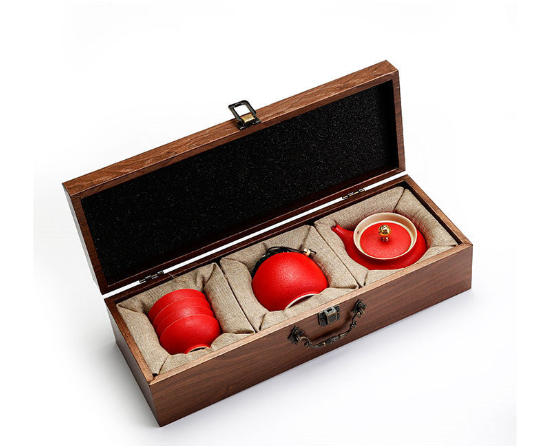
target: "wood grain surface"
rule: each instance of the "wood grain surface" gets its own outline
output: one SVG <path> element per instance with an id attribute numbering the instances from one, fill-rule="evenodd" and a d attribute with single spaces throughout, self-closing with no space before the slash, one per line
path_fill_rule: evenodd
<path id="1" fill-rule="evenodd" d="M 422 268 L 409 267 L 386 280 L 358 290 L 282 323 L 244 339 L 226 348 L 224 352 L 206 360 L 198 361 L 158 376 L 150 385 L 158 423 L 164 425 L 330 351 L 442 301 L 471 287 L 471 271 L 472 245 L 460 245 L 452 250 L 427 260 Z M 345 338 L 323 349 L 310 349 L 301 342 L 296 346 L 287 339 L 294 326 L 302 327 L 306 336 L 318 341 L 347 329 L 352 309 L 357 299 L 361 299 L 367 306 L 365 313 L 358 321 L 358 326 Z M 326 327 L 318 326 L 316 314 L 331 305 L 340 305 L 342 318 L 338 321 Z M 353 354 L 358 354 L 358 344 L 352 347 Z"/>
<path id="2" fill-rule="evenodd" d="M 175 276 L 207 263 L 215 261 L 220 257 L 280 233 L 305 224 L 311 224 L 317 219 L 389 189 L 400 186 L 410 189 L 419 200 L 443 225 L 458 242 L 458 246 L 417 264 L 411 266 L 368 286 L 359 289 L 315 309 L 307 311 L 269 329 L 257 333 L 197 360 L 155 377 L 151 374 L 136 344 L 117 309 L 116 304 L 138 293 L 171 279 L 171 277 L 161 277 L 134 289 L 128 290 L 106 300 L 119 345 L 147 398 L 159 424 L 164 425 L 307 361 L 313 358 L 471 288 L 472 266 L 472 244 L 452 222 L 409 176 L 405 176 L 356 195 L 230 247 L 175 270 L 171 274 Z M 303 329 L 311 339 L 319 341 L 347 328 L 351 316 L 350 312 L 358 298 L 367 305 L 365 315 L 360 318 L 358 325 L 348 337 L 332 345 L 319 350 L 305 348 L 302 344 L 294 345 L 288 341 L 287 337 L 295 325 Z M 322 327 L 317 324 L 317 313 L 332 305 L 340 305 L 342 318 L 330 326 Z"/>
<path id="3" fill-rule="evenodd" d="M 257 110 L 261 123 L 243 131 L 238 130 L 234 119 L 67 182 L 63 184 L 77 228 L 95 279 L 102 293 L 109 292 L 151 274 L 219 248 L 214 254 L 208 254 L 169 273 L 105 299 L 116 341 L 159 424 L 164 425 L 388 325 L 470 288 L 472 271 L 472 244 L 408 175 L 354 195 L 303 216 L 298 215 L 340 197 L 374 184 L 405 170 L 405 161 L 398 71 L 385 61 L 373 66 Z M 81 204 L 83 198 L 283 121 L 385 82 L 393 83 L 398 155 L 398 165 L 375 171 L 312 196 L 304 203 L 286 207 L 270 218 L 254 221 L 250 227 L 240 228 L 230 235 L 115 283 L 106 282 Z M 324 216 L 397 186 L 408 188 L 458 242 L 458 246 L 314 309 L 309 310 L 290 319 L 158 376 L 152 374 L 117 307 L 117 303 L 207 263 L 216 262 L 223 256 L 278 234 L 315 221 Z M 300 327 L 308 337 L 317 342 L 347 329 L 351 318 L 351 310 L 359 298 L 367 305 L 366 311 L 350 335 L 322 349 L 308 349 L 301 342 L 296 346 L 287 339 L 294 326 Z M 318 326 L 317 313 L 333 305 L 340 305 L 342 319 L 326 327 Z M 261 229 L 269 229 L 262 234 L 253 234 Z M 351 347 L 357 355 L 358 344 Z M 294 216 L 292 222 L 283 221 Z M 238 240 L 252 234 L 247 240 Z M 277 227 L 270 229 L 275 224 L 283 223 Z"/>

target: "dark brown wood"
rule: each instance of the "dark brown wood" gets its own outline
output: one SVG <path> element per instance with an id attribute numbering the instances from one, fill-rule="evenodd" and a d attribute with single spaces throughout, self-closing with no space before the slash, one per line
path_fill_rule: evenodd
<path id="1" fill-rule="evenodd" d="M 257 111 L 262 123 L 241 133 L 232 120 L 68 182 L 64 186 L 92 270 L 101 292 L 109 292 L 146 275 L 190 259 L 190 263 L 155 279 L 105 299 L 116 341 L 159 424 L 164 425 L 334 349 L 471 288 L 473 245 L 452 222 L 408 175 L 316 210 L 318 206 L 397 174 L 405 169 L 398 70 L 385 61 L 374 66 L 263 108 Z M 374 172 L 310 198 L 305 202 L 283 210 L 228 237 L 217 240 L 192 252 L 115 283 L 106 283 L 81 205 L 82 198 L 293 117 L 387 81 L 393 82 L 399 165 L 391 170 Z M 124 300 L 202 265 L 218 261 L 221 257 L 278 234 L 315 221 L 320 218 L 397 186 L 408 188 L 460 244 L 438 255 L 399 271 L 392 275 L 283 322 L 158 376 L 152 374 L 116 305 Z M 304 330 L 306 335 L 317 342 L 347 329 L 351 316 L 350 311 L 358 298 L 367 304 L 366 312 L 349 336 L 318 351 L 290 343 L 288 336 L 295 325 Z M 342 318 L 334 324 L 324 327 L 318 326 L 316 314 L 331 305 L 340 305 Z M 262 229 L 271 229 L 243 240 L 237 240 Z M 216 248 L 220 249 L 197 260 L 193 258 Z M 284 222 L 271 230 L 272 225 Z M 313 209 L 308 215 L 299 215 Z"/>
<path id="2" fill-rule="evenodd" d="M 431 214 L 440 221 L 441 221 L 443 225 L 455 239 L 458 243 L 471 244 L 469 240 L 454 224 L 439 208 L 431 199 L 415 182 L 409 175 L 405 175 L 403 178 L 407 186 Z"/>
<path id="3" fill-rule="evenodd" d="M 74 217 L 96 281 L 102 294 L 107 293 L 161 270 L 171 267 L 299 214 L 312 209 L 344 195 L 351 190 L 362 188 L 397 174 L 405 170 L 405 159 L 402 126 L 399 80 L 398 72 L 389 62 L 385 61 L 373 66 L 257 110 L 258 115 L 262 123 L 242 131 L 238 130 L 234 119 L 104 168 L 64 183 L 64 187 L 69 199 Z M 82 198 L 205 151 L 286 120 L 306 112 L 388 81 L 393 83 L 398 155 L 398 167 L 388 170 L 378 171 L 361 177 L 353 181 L 308 198 L 305 204 L 297 203 L 280 211 L 274 217 L 257 221 L 248 228 L 241 229 L 230 236 L 214 241 L 185 254 L 114 283 L 108 283 L 104 276 L 81 204 Z"/>
<path id="4" fill-rule="evenodd" d="M 131 337 L 127 337 L 122 334 L 117 321 L 115 319 L 111 311 L 110 312 L 110 320 L 116 342 L 143 394 L 152 412 L 157 419 L 159 414 L 155 411 L 155 405 L 150 386 L 149 386 L 151 378 L 145 376 L 146 372 L 150 372 L 146 364 L 142 368 L 141 360 L 141 356 L 138 350 L 136 356 L 133 349 L 129 347 L 129 343 L 134 342 Z M 113 312 L 118 314 L 118 312 Z"/>
<path id="5" fill-rule="evenodd" d="M 256 112 L 263 124 L 248 128 L 242 133 L 237 127 L 234 119 L 135 156 L 64 183 L 68 195 L 84 197 L 163 167 L 252 133 L 351 95 L 388 81 L 392 79 L 394 86 L 394 95 L 400 163 L 399 170 L 405 170 L 399 82 L 399 74 L 396 68 L 386 60 L 377 64 L 259 109 Z"/>
<path id="6" fill-rule="evenodd" d="M 159 424 L 164 425 L 298 365 L 324 353 L 464 291 L 471 288 L 472 247 L 471 243 L 409 176 L 405 176 L 347 199 L 228 248 L 217 254 L 199 260 L 173 271 L 171 275 L 178 275 L 249 245 L 304 224 L 310 224 L 319 218 L 394 187 L 401 186 L 408 188 L 443 225 L 461 245 L 424 261 L 406 268 L 375 283 L 355 291 L 268 329 L 257 333 L 197 360 L 151 379 L 148 384 L 153 400 L 153 410 Z M 292 345 L 287 338 L 294 325 L 301 327 L 308 336 L 319 341 L 346 329 L 351 310 L 357 299 L 362 299 L 367 305 L 366 314 L 361 318 L 358 326 L 349 337 L 321 350 L 307 349 L 301 345 Z M 115 304 L 171 278 L 167 276 L 105 300 L 115 323 L 121 323 L 123 336 L 127 345 L 134 346 L 130 351 L 140 359 L 136 363 L 142 366 L 142 358 L 123 321 Z M 320 327 L 316 322 L 316 314 L 326 308 L 338 304 L 344 317 L 332 326 Z"/>
<path id="7" fill-rule="evenodd" d="M 94 280 L 102 291 L 103 287 L 107 286 L 98 257 L 93 240 L 90 234 L 86 218 L 81 205 L 81 200 L 71 198 L 65 188 L 65 193 L 67 197 L 71 213 L 75 223 L 82 246 Z"/>
<path id="8" fill-rule="evenodd" d="M 462 245 L 453 249 L 451 253 L 434 257 L 417 269 L 414 265 L 374 286 L 369 286 L 284 322 L 243 340 L 223 353 L 193 363 L 159 376 L 150 385 L 155 403 L 157 418 L 160 425 L 164 425 L 325 353 L 466 290 L 471 287 L 471 268 L 472 246 Z M 366 312 L 350 336 L 326 348 L 320 349 L 305 348 L 302 344 L 294 345 L 287 339 L 295 324 L 304 330 L 311 339 L 322 340 L 333 333 L 347 330 L 349 314 L 357 299 L 362 299 L 367 306 Z M 325 329 L 317 324 L 316 314 L 331 305 L 341 305 L 342 320 Z"/>

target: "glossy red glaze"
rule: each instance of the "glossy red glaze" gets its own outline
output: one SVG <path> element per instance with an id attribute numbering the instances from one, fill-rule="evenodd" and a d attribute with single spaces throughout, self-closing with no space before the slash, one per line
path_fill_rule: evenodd
<path id="1" fill-rule="evenodd" d="M 264 261 L 259 267 L 253 278 L 252 285 L 255 296 L 264 307 L 270 311 L 283 310 L 306 296 L 320 293 L 328 287 L 327 279 L 316 263 L 304 254 L 288 252 L 273 255 Z"/>
<path id="2" fill-rule="evenodd" d="M 391 232 L 387 241 L 383 241 L 378 232 L 379 227 L 383 224 L 382 222 L 371 225 L 361 234 L 360 245 L 364 252 L 370 256 L 382 259 L 397 257 L 407 252 L 411 245 L 411 237 L 408 231 L 402 226 L 393 222 L 386 223 L 390 226 Z"/>
<path id="3" fill-rule="evenodd" d="M 202 292 L 192 289 L 179 289 L 166 294 L 159 299 L 151 308 L 148 314 L 148 317 L 153 324 L 155 318 L 162 309 L 175 301 L 190 297 L 199 297 L 206 300 L 206 296 Z"/>
<path id="4" fill-rule="evenodd" d="M 353 232 L 345 229 L 337 225 L 332 230 L 340 237 L 344 244 L 347 254 L 355 261 L 371 270 L 387 270 L 403 268 L 413 264 L 419 260 L 423 256 L 427 249 L 427 245 L 424 237 L 417 228 L 417 237 L 414 247 L 406 254 L 393 260 L 384 260 L 372 259 L 366 256 L 359 251 L 353 241 Z"/>
<path id="5" fill-rule="evenodd" d="M 160 324 L 157 325 L 156 332 L 159 338 L 166 328 L 171 324 L 182 318 L 200 314 L 202 314 L 214 317 L 214 313 L 211 309 L 201 306 L 196 307 L 184 307 L 178 308 L 170 312 L 166 317 L 162 318 L 163 319 Z"/>
<path id="6" fill-rule="evenodd" d="M 173 323 L 166 328 L 160 337 L 160 343 L 167 352 L 172 355 L 182 353 L 187 353 L 196 348 L 203 347 L 209 347 L 212 343 L 221 333 L 220 327 L 218 321 L 213 317 L 206 315 L 194 315 L 179 320 Z"/>
<path id="7" fill-rule="evenodd" d="M 153 323 L 154 328 L 157 329 L 164 319 L 169 316 L 172 312 L 182 308 L 204 307 L 210 309 L 211 309 L 209 302 L 200 298 L 186 298 L 172 303 L 163 308 L 157 315 L 154 320 Z"/>

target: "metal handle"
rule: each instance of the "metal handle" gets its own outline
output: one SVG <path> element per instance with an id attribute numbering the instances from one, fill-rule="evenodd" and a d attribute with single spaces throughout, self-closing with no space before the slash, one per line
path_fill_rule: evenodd
<path id="1" fill-rule="evenodd" d="M 288 338 L 292 343 L 296 344 L 300 341 L 304 341 L 304 346 L 311 348 L 321 348 L 332 344 L 339 340 L 344 338 L 356 327 L 357 323 L 356 319 L 362 316 L 365 310 L 366 306 L 359 298 L 351 312 L 354 313 L 348 330 L 339 334 L 332 336 L 325 340 L 319 343 L 315 343 L 306 336 L 304 334 L 303 330 L 296 326 L 293 329 Z"/>

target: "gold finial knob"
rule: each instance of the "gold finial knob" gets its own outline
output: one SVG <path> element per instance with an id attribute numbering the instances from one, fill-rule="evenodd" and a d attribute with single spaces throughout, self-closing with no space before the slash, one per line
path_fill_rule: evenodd
<path id="1" fill-rule="evenodd" d="M 382 241 L 388 241 L 388 236 L 390 235 L 391 231 L 390 227 L 386 224 L 384 224 L 379 227 L 378 232 L 382 239 Z"/>

